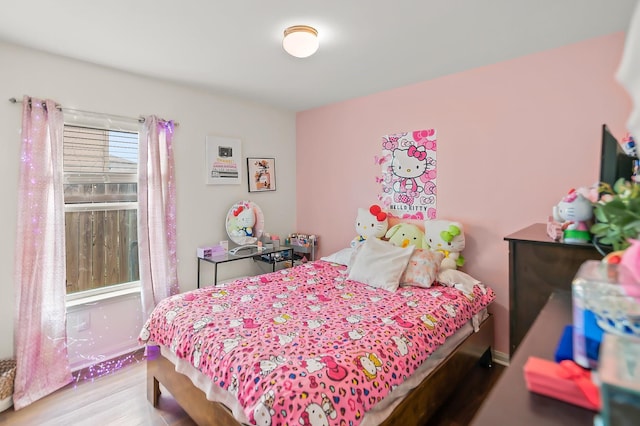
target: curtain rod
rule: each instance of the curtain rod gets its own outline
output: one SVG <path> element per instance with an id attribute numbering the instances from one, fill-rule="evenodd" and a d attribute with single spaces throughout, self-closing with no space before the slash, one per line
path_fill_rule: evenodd
<path id="1" fill-rule="evenodd" d="M 140 123 L 145 123 L 145 118 L 141 116 L 137 118 L 112 114 L 95 112 L 76 109 L 68 108 L 64 108 L 60 105 L 56 104 L 57 109 L 63 112 L 76 113 L 93 115 L 102 116 L 109 118 L 114 118 L 128 120 L 136 121 Z M 22 103 L 22 100 L 19 100 L 14 97 L 9 98 L 9 102 L 16 104 L 17 103 Z M 174 122 L 174 126 L 179 126 L 179 122 Z"/>

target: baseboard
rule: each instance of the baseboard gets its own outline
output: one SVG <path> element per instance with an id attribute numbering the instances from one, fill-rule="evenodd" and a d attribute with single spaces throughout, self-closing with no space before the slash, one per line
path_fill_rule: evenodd
<path id="1" fill-rule="evenodd" d="M 110 359 L 101 361 L 72 371 L 72 376 L 75 383 L 83 380 L 92 380 L 111 373 L 131 364 L 139 362 L 145 358 L 145 348 L 141 347 L 132 351 L 128 351 L 120 355 L 114 357 Z"/>
<path id="2" fill-rule="evenodd" d="M 505 353 L 493 350 L 492 351 L 493 361 L 498 364 L 508 367 L 509 365 L 509 356 Z"/>

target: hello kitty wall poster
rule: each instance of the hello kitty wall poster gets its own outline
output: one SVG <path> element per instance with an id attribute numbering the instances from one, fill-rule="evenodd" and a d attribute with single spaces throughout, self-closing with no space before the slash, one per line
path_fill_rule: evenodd
<path id="1" fill-rule="evenodd" d="M 382 185 L 382 191 L 378 197 L 385 209 L 393 215 L 398 217 L 422 220 L 436 218 L 436 189 L 437 165 L 436 158 L 437 138 L 435 129 L 428 129 L 382 136 L 382 153 L 380 157 L 376 157 L 376 163 L 382 167 L 382 176 L 375 178 Z"/>

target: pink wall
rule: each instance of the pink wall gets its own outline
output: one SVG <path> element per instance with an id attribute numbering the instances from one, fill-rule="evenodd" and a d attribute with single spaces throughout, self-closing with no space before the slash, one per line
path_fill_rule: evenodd
<path id="1" fill-rule="evenodd" d="M 496 317 L 496 350 L 508 354 L 508 246 L 503 237 L 534 222 L 545 222 L 553 206 L 570 188 L 590 185 L 598 179 L 601 124 L 606 123 L 619 138 L 625 134 L 624 124 L 631 109 L 631 101 L 613 77 L 622 53 L 624 33 L 617 33 L 556 49 L 299 113 L 297 117 L 297 230 L 319 235 L 321 256 L 345 247 L 355 235 L 356 209 L 376 202 L 380 187 L 374 180 L 381 170 L 374 163 L 374 155 L 379 154 L 382 135 L 434 127 L 438 132 L 438 217 L 459 220 L 466 226 L 465 271 L 493 287 L 498 294 L 492 310 Z"/>

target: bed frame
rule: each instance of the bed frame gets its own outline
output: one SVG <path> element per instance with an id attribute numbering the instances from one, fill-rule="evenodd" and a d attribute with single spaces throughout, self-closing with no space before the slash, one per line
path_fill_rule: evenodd
<path id="1" fill-rule="evenodd" d="M 386 426 L 404 426 L 425 424 L 428 419 L 449 397 L 471 369 L 479 362 L 489 368 L 492 362 L 491 347 L 494 335 L 493 315 L 489 315 L 481 324 L 478 332 L 473 333 L 460 343 L 452 353 L 447 357 L 414 389 L 405 398 L 382 424 Z M 160 383 L 164 386 L 182 408 L 199 425 L 242 426 L 224 405 L 207 400 L 204 392 L 194 386 L 188 377 L 175 371 L 175 365 L 160 354 L 159 349 L 155 358 L 151 357 L 147 358 L 147 399 L 157 408 L 160 392 Z"/>

